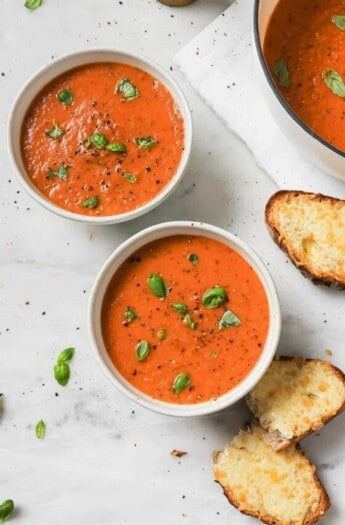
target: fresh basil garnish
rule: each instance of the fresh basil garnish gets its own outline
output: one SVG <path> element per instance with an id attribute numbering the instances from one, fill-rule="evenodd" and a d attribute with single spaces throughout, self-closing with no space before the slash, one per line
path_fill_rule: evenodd
<path id="1" fill-rule="evenodd" d="M 194 265 L 198 264 L 199 260 L 198 256 L 194 253 L 189 253 L 188 256 L 188 260 Z"/>
<path id="2" fill-rule="evenodd" d="M 26 0 L 24 5 L 27 9 L 31 10 L 35 10 L 36 9 L 42 5 L 43 0 Z"/>
<path id="3" fill-rule="evenodd" d="M 181 393 L 184 389 L 191 385 L 191 381 L 190 376 L 186 373 L 181 373 L 175 377 L 172 387 L 174 393 L 177 394 Z"/>
<path id="4" fill-rule="evenodd" d="M 62 165 L 56 170 L 51 170 L 49 167 L 48 172 L 48 178 L 57 177 L 65 181 L 67 180 L 68 174 L 68 166 L 66 165 Z"/>
<path id="5" fill-rule="evenodd" d="M 127 306 L 126 311 L 125 309 L 124 315 L 126 322 L 130 323 L 131 322 L 138 318 L 138 315 L 135 309 L 129 306 Z"/>
<path id="6" fill-rule="evenodd" d="M 108 141 L 105 135 L 97 132 L 96 132 L 94 133 L 93 133 L 90 139 L 92 145 L 93 145 L 99 149 L 104 149 L 108 143 Z"/>
<path id="7" fill-rule="evenodd" d="M 290 75 L 287 66 L 287 64 L 284 58 L 280 58 L 276 63 L 273 69 L 273 73 L 278 77 L 279 84 L 287 89 L 290 85 Z"/>
<path id="8" fill-rule="evenodd" d="M 67 88 L 63 90 L 58 92 L 57 95 L 56 95 L 59 102 L 64 105 L 72 105 L 74 101 L 72 90 L 69 88 Z"/>
<path id="9" fill-rule="evenodd" d="M 327 87 L 331 90 L 333 94 L 343 98 L 345 97 L 345 84 L 340 74 L 336 70 L 330 69 L 325 69 L 322 74 L 324 81 Z"/>
<path id="10" fill-rule="evenodd" d="M 194 322 L 192 317 L 191 314 L 187 313 L 184 318 L 183 321 L 187 326 L 193 330 L 196 328 L 196 323 Z"/>
<path id="11" fill-rule="evenodd" d="M 134 183 L 137 181 L 137 178 L 135 174 L 128 172 L 124 172 L 123 175 L 124 178 L 127 182 Z"/>
<path id="12" fill-rule="evenodd" d="M 64 133 L 63 129 L 59 128 L 57 124 L 55 124 L 53 128 L 45 130 L 44 133 L 46 135 L 53 139 L 57 139 L 61 137 Z"/>
<path id="13" fill-rule="evenodd" d="M 185 304 L 181 303 L 172 303 L 170 306 L 176 310 L 179 314 L 183 315 L 187 314 L 188 310 L 188 308 Z"/>
<path id="14" fill-rule="evenodd" d="M 46 425 L 44 421 L 42 420 L 40 420 L 36 425 L 35 429 L 36 437 L 39 439 L 43 439 L 45 435 Z"/>
<path id="15" fill-rule="evenodd" d="M 57 382 L 62 386 L 67 386 L 70 376 L 70 371 L 69 362 L 73 357 L 75 352 L 75 348 L 67 348 L 60 353 L 57 359 L 57 363 L 54 367 L 54 376 Z"/>
<path id="16" fill-rule="evenodd" d="M 58 364 L 70 362 L 73 357 L 75 353 L 75 348 L 70 347 L 68 348 L 67 348 L 60 353 L 57 359 L 57 362 Z"/>
<path id="17" fill-rule="evenodd" d="M 202 300 L 203 305 L 207 308 L 214 308 L 220 306 L 226 299 L 227 298 L 225 289 L 221 287 L 216 286 L 207 290 L 203 295 Z"/>
<path id="18" fill-rule="evenodd" d="M 122 143 L 117 142 L 115 143 L 110 143 L 105 146 L 105 150 L 106 149 L 112 152 L 121 153 L 126 153 L 127 151 L 127 150 L 126 146 Z"/>
<path id="19" fill-rule="evenodd" d="M 341 15 L 335 15 L 333 16 L 332 17 L 332 21 L 339 30 L 345 31 L 345 16 Z"/>
<path id="20" fill-rule="evenodd" d="M 134 140 L 135 144 L 137 145 L 139 149 L 150 149 L 157 144 L 156 143 L 156 142 L 152 137 L 148 136 L 142 136 L 144 137 L 136 138 Z"/>
<path id="21" fill-rule="evenodd" d="M 150 350 L 150 346 L 149 342 L 145 340 L 140 340 L 135 347 L 136 355 L 138 361 L 143 361 L 148 357 Z"/>
<path id="22" fill-rule="evenodd" d="M 0 523 L 3 523 L 12 513 L 14 509 L 14 504 L 13 500 L 9 499 L 10 500 L 5 500 L 0 506 Z"/>
<path id="23" fill-rule="evenodd" d="M 160 298 L 162 298 L 166 297 L 169 291 L 167 283 L 165 281 L 160 275 L 156 274 L 152 274 L 148 276 L 148 282 L 151 292 L 155 295 Z"/>
<path id="24" fill-rule="evenodd" d="M 167 331 L 165 329 L 161 329 L 157 331 L 156 335 L 159 341 L 161 341 L 165 340 L 165 339 L 167 335 Z"/>
<path id="25" fill-rule="evenodd" d="M 117 83 L 116 88 L 116 93 L 121 93 L 126 101 L 129 101 L 134 99 L 138 97 L 139 95 L 139 91 L 137 87 L 133 85 L 131 81 L 130 80 L 125 78 L 126 79 L 122 79 Z"/>
<path id="26" fill-rule="evenodd" d="M 223 314 L 218 326 L 220 330 L 225 328 L 238 326 L 242 324 L 240 320 L 232 311 L 228 310 Z"/>
<path id="27" fill-rule="evenodd" d="M 92 196 L 82 201 L 81 206 L 86 208 L 93 209 L 97 207 L 100 203 L 100 197 L 98 196 Z"/>

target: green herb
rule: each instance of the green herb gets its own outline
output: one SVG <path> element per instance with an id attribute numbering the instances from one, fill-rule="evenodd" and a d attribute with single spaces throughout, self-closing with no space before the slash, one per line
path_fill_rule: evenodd
<path id="1" fill-rule="evenodd" d="M 129 101 L 134 99 L 138 97 L 139 95 L 139 91 L 137 87 L 132 84 L 130 80 L 126 79 L 122 79 L 117 83 L 116 88 L 116 93 L 121 93 L 126 101 Z"/>
<path id="2" fill-rule="evenodd" d="M 196 328 L 196 324 L 193 320 L 191 315 L 188 313 L 187 313 L 184 318 L 183 321 L 187 326 L 193 330 Z"/>
<path id="3" fill-rule="evenodd" d="M 5 500 L 0 506 L 0 523 L 3 523 L 12 513 L 14 509 L 14 504 L 13 500 L 9 499 L 10 500 Z"/>
<path id="4" fill-rule="evenodd" d="M 48 178 L 57 177 L 65 181 L 67 180 L 68 174 L 68 166 L 66 165 L 62 165 L 56 170 L 51 170 L 49 167 L 48 172 Z"/>
<path id="5" fill-rule="evenodd" d="M 174 393 L 177 394 L 181 393 L 181 392 L 191 384 L 190 376 L 186 373 L 182 373 L 178 375 L 175 377 L 172 387 Z"/>
<path id="6" fill-rule="evenodd" d="M 332 17 L 332 21 L 338 29 L 345 31 L 345 16 L 341 15 L 335 15 L 333 16 Z"/>
<path id="7" fill-rule="evenodd" d="M 57 363 L 59 364 L 64 363 L 68 363 L 74 356 L 75 352 L 75 348 L 69 347 L 71 348 L 67 348 L 60 353 L 57 359 Z"/>
<path id="8" fill-rule="evenodd" d="M 326 85 L 332 92 L 334 94 L 340 97 L 344 98 L 345 96 L 345 85 L 343 80 L 340 74 L 335 70 L 329 69 L 325 69 L 322 74 L 324 81 Z"/>
<path id="9" fill-rule="evenodd" d="M 134 183 L 137 181 L 137 176 L 132 173 L 128 172 L 124 172 L 123 175 L 124 178 L 127 182 Z"/>
<path id="10" fill-rule="evenodd" d="M 53 139 L 57 139 L 61 137 L 64 133 L 64 132 L 61 128 L 60 129 L 56 123 L 53 128 L 45 130 L 44 133 L 46 135 Z"/>
<path id="11" fill-rule="evenodd" d="M 214 308 L 220 306 L 226 299 L 227 298 L 225 289 L 217 286 L 209 289 L 203 294 L 202 301 L 203 305 L 207 308 Z"/>
<path id="12" fill-rule="evenodd" d="M 212 358 L 216 358 L 218 355 L 219 354 L 215 351 L 212 351 L 210 355 L 211 355 Z"/>
<path id="13" fill-rule="evenodd" d="M 93 145 L 99 149 L 104 149 L 108 143 L 106 136 L 100 133 L 96 132 L 95 134 L 94 132 L 90 139 L 92 145 Z"/>
<path id="14" fill-rule="evenodd" d="M 137 145 L 139 149 L 150 149 L 157 144 L 156 143 L 156 142 L 152 137 L 148 136 L 142 136 L 144 137 L 136 138 L 134 140 L 135 144 Z"/>
<path id="15" fill-rule="evenodd" d="M 290 75 L 287 66 L 287 64 L 284 58 L 280 58 L 276 63 L 273 69 L 273 73 L 278 77 L 279 83 L 282 87 L 288 88 L 290 85 Z"/>
<path id="16" fill-rule="evenodd" d="M 170 306 L 176 310 L 176 311 L 182 315 L 183 315 L 187 314 L 188 310 L 188 308 L 185 304 L 181 303 L 172 303 Z"/>
<path id="17" fill-rule="evenodd" d="M 69 380 L 70 376 L 70 371 L 69 362 L 73 357 L 75 352 L 75 348 L 67 348 L 60 353 L 57 359 L 57 363 L 54 367 L 54 376 L 57 382 L 62 386 L 66 386 Z"/>
<path id="18" fill-rule="evenodd" d="M 149 342 L 145 340 L 141 340 L 135 347 L 136 355 L 138 361 L 143 361 L 148 357 L 150 350 L 150 346 Z"/>
<path id="19" fill-rule="evenodd" d="M 189 253 L 188 256 L 188 260 L 194 264 L 194 265 L 198 264 L 199 260 L 199 259 L 197 255 L 193 253 Z"/>
<path id="20" fill-rule="evenodd" d="M 166 297 L 169 291 L 168 286 L 164 279 L 160 276 L 157 274 L 152 274 L 148 276 L 148 282 L 150 289 L 154 295 L 155 295 L 160 298 L 162 298 Z"/>
<path id="21" fill-rule="evenodd" d="M 83 207 L 92 209 L 97 207 L 100 203 L 100 197 L 98 196 L 92 196 L 82 201 L 81 206 Z"/>
<path id="22" fill-rule="evenodd" d="M 106 149 L 112 152 L 121 153 L 126 153 L 127 151 L 127 149 L 125 145 L 121 143 L 117 142 L 115 143 L 110 143 L 105 146 Z"/>
<path id="23" fill-rule="evenodd" d="M 131 322 L 138 318 L 138 315 L 135 309 L 129 306 L 127 306 L 126 311 L 125 309 L 124 315 L 126 322 L 130 323 Z"/>
<path id="24" fill-rule="evenodd" d="M 67 88 L 63 90 L 58 92 L 57 95 L 56 95 L 59 102 L 64 105 L 69 105 L 73 104 L 74 100 L 72 92 L 70 88 Z"/>
<path id="25" fill-rule="evenodd" d="M 220 330 L 225 328 L 238 326 L 242 324 L 240 320 L 232 311 L 228 310 L 223 314 L 218 326 Z"/>
<path id="26" fill-rule="evenodd" d="M 24 6 L 30 10 L 34 10 L 41 6 L 43 1 L 44 0 L 26 0 Z"/>
<path id="27" fill-rule="evenodd" d="M 40 420 L 36 425 L 35 429 L 36 437 L 39 439 L 43 439 L 45 435 L 46 426 L 44 421 L 42 420 Z"/>
<path id="28" fill-rule="evenodd" d="M 165 340 L 165 339 L 167 335 L 167 333 L 165 329 L 161 329 L 157 331 L 156 335 L 159 341 L 161 341 Z"/>

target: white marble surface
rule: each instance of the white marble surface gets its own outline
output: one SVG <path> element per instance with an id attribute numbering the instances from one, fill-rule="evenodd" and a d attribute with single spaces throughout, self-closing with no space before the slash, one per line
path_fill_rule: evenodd
<path id="1" fill-rule="evenodd" d="M 304 279 L 271 241 L 264 227 L 263 212 L 265 202 L 276 187 L 256 165 L 246 146 L 229 132 L 174 69 L 174 74 L 184 88 L 193 111 L 195 132 L 190 169 L 176 194 L 154 212 L 129 224 L 95 228 L 65 221 L 48 213 L 26 195 L 13 175 L 6 152 L 6 126 L 9 108 L 19 87 L 35 69 L 63 53 L 82 48 L 108 45 L 126 47 L 143 52 L 168 68 L 175 53 L 230 4 L 230 0 L 199 0 L 187 8 L 171 9 L 149 0 L 45 0 L 43 8 L 31 13 L 23 9 L 24 0 L 0 0 L 0 74 L 1 103 L 0 108 L 1 237 L 0 241 L 0 391 L 4 394 L 0 401 L 0 501 L 13 497 L 18 508 L 12 521 L 22 525 L 81 525 L 164 524 L 217 525 L 254 523 L 252 519 L 241 515 L 229 505 L 212 479 L 210 453 L 225 443 L 249 416 L 242 404 L 220 415 L 192 420 L 179 420 L 154 414 L 128 401 L 108 383 L 95 363 L 87 331 L 86 312 L 88 294 L 96 273 L 105 259 L 121 241 L 145 226 L 171 219 L 201 219 L 224 227 L 239 235 L 256 249 L 270 268 L 281 298 L 284 320 L 280 351 L 326 358 L 325 349 L 332 349 L 334 363 L 344 368 L 344 297 L 342 292 L 315 287 Z M 345 508 L 343 495 L 344 469 L 343 444 L 344 418 L 340 416 L 318 434 L 305 439 L 304 446 L 318 466 L 334 505 L 323 522 L 332 525 L 342 525 Z M 76 346 L 71 381 L 65 389 L 57 385 L 51 372 L 57 353 L 67 346 Z M 47 422 L 46 438 L 41 442 L 34 437 L 34 425 L 41 417 Z M 169 456 L 172 448 L 185 449 L 189 453 L 180 459 Z M 312 308 L 305 302 L 305 294 L 312 289 L 314 300 Z M 331 314 L 337 304 L 337 315 Z"/>

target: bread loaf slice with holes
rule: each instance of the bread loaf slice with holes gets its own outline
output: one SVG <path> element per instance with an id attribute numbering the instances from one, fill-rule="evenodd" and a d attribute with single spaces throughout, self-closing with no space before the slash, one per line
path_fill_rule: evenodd
<path id="1" fill-rule="evenodd" d="M 271 447 L 277 451 L 282 449 L 301 439 L 308 434 L 319 429 L 328 421 L 345 409 L 345 377 L 343 373 L 327 361 L 297 357 L 282 357 L 272 361 L 271 365 L 260 381 L 254 388 L 247 397 L 247 403 L 250 409 L 258 419 L 262 427 L 267 430 L 266 438 Z"/>
<path id="2" fill-rule="evenodd" d="M 274 240 L 288 255 L 299 270 L 316 283 L 322 283 L 328 285 L 333 284 L 340 287 L 345 287 L 345 201 L 324 195 L 297 191 L 279 191 L 270 198 L 266 206 L 265 217 L 267 225 Z"/>
<path id="3" fill-rule="evenodd" d="M 257 518 L 268 525 L 310 525 L 316 523 L 324 514 L 330 506 L 329 499 L 315 472 L 315 468 L 300 448 L 294 445 L 278 453 L 272 449 L 264 438 L 265 431 L 258 425 L 254 425 L 245 431 L 241 430 L 223 452 L 215 453 L 213 469 L 215 480 L 220 483 L 229 501 L 243 513 Z"/>

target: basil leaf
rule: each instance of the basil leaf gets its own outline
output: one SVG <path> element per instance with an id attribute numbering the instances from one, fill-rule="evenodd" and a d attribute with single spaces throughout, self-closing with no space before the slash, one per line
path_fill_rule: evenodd
<path id="1" fill-rule="evenodd" d="M 194 253 L 189 253 L 188 256 L 188 260 L 194 264 L 194 265 L 198 264 L 199 260 L 198 256 Z"/>
<path id="2" fill-rule="evenodd" d="M 223 328 L 233 327 L 241 325 L 241 321 L 240 320 L 232 311 L 228 310 L 223 314 L 218 326 L 220 330 L 225 329 Z"/>
<path id="3" fill-rule="evenodd" d="M 66 165 L 62 165 L 56 170 L 51 170 L 49 167 L 48 172 L 48 178 L 51 178 L 56 176 L 61 179 L 65 181 L 67 180 L 68 174 L 68 166 Z"/>
<path id="4" fill-rule="evenodd" d="M 332 21 L 338 29 L 345 31 L 345 16 L 341 15 L 335 15 L 333 16 L 332 17 Z"/>
<path id="5" fill-rule="evenodd" d="M 136 175 L 135 175 L 132 173 L 128 172 L 124 172 L 123 175 L 123 176 L 127 182 L 134 183 L 137 181 Z"/>
<path id="6" fill-rule="evenodd" d="M 187 326 L 193 330 L 196 328 L 196 324 L 193 320 L 191 315 L 188 313 L 187 313 L 184 318 L 183 321 Z"/>
<path id="7" fill-rule="evenodd" d="M 287 89 L 290 85 L 290 75 L 287 66 L 287 64 L 284 58 L 280 58 L 276 63 L 273 69 L 273 73 L 278 77 L 279 84 Z"/>
<path id="8" fill-rule="evenodd" d="M 69 363 L 63 362 L 61 363 L 57 363 L 54 367 L 54 376 L 57 382 L 62 386 L 66 386 L 68 383 L 70 376 L 70 368 L 68 364 Z"/>
<path id="9" fill-rule="evenodd" d="M 136 356 L 138 361 L 143 361 L 148 357 L 150 350 L 150 345 L 147 340 L 142 340 L 135 346 Z"/>
<path id="10" fill-rule="evenodd" d="M 30 10 L 34 10 L 41 6 L 43 0 L 26 0 L 24 5 L 25 5 L 26 8 Z"/>
<path id="11" fill-rule="evenodd" d="M 214 308 L 220 306 L 226 299 L 227 298 L 225 289 L 221 287 L 214 287 L 209 289 L 203 294 L 202 301 L 203 305 L 207 308 Z"/>
<path id="12" fill-rule="evenodd" d="M 57 362 L 58 364 L 70 362 L 73 357 L 75 352 L 75 348 L 66 348 L 66 349 L 62 351 L 59 355 L 57 359 Z"/>
<path id="13" fill-rule="evenodd" d="M 125 309 L 124 315 L 126 322 L 130 323 L 131 322 L 138 318 L 138 315 L 134 308 L 127 306 L 126 311 Z"/>
<path id="14" fill-rule="evenodd" d="M 177 394 L 181 393 L 181 392 L 191 384 L 190 376 L 186 373 L 181 373 L 175 377 L 172 387 L 174 393 Z"/>
<path id="15" fill-rule="evenodd" d="M 167 334 L 166 330 L 165 329 L 161 329 L 157 331 L 156 335 L 159 341 L 163 341 L 166 338 Z"/>
<path id="16" fill-rule="evenodd" d="M 64 105 L 69 105 L 73 104 L 74 100 L 72 92 L 73 91 L 69 88 L 67 88 L 63 90 L 58 92 L 57 95 L 56 95 L 59 102 Z"/>
<path id="17" fill-rule="evenodd" d="M 83 207 L 92 209 L 97 207 L 100 203 L 100 197 L 98 196 L 93 196 L 89 198 L 88 198 L 83 201 L 82 200 L 81 206 Z"/>
<path id="18" fill-rule="evenodd" d="M 14 504 L 13 500 L 9 499 L 11 500 L 5 500 L 0 506 L 0 523 L 3 523 L 12 513 L 14 509 Z"/>
<path id="19" fill-rule="evenodd" d="M 332 92 L 334 94 L 340 97 L 344 98 L 345 96 L 345 85 L 343 80 L 340 74 L 335 70 L 329 69 L 325 69 L 322 74 L 324 81 L 326 85 Z"/>
<path id="20" fill-rule="evenodd" d="M 144 137 L 136 138 L 134 140 L 135 144 L 137 145 L 139 149 L 150 149 L 157 144 L 156 143 L 156 142 L 152 137 L 148 136 L 142 136 Z"/>
<path id="21" fill-rule="evenodd" d="M 90 139 L 91 143 L 92 144 L 99 149 L 104 149 L 108 143 L 106 136 L 100 133 L 96 132 L 95 134 L 94 132 Z"/>
<path id="22" fill-rule="evenodd" d="M 115 143 L 110 143 L 105 146 L 106 149 L 112 152 L 121 153 L 126 153 L 127 151 L 127 149 L 125 145 L 121 143 L 117 142 Z"/>
<path id="23" fill-rule="evenodd" d="M 56 123 L 53 128 L 45 130 L 44 133 L 46 135 L 53 139 L 57 139 L 61 137 L 64 133 L 64 132 L 61 128 L 60 129 Z"/>
<path id="24" fill-rule="evenodd" d="M 188 310 L 188 308 L 185 304 L 181 303 L 172 303 L 170 306 L 176 310 L 176 311 L 182 315 L 183 315 L 187 314 Z"/>
<path id="25" fill-rule="evenodd" d="M 121 93 L 126 101 L 129 101 L 134 99 L 138 97 L 139 95 L 139 91 L 137 87 L 133 85 L 131 81 L 130 80 L 125 78 L 126 79 L 122 79 L 117 83 L 116 88 L 116 93 Z"/>
<path id="26" fill-rule="evenodd" d="M 42 420 L 40 420 L 36 425 L 35 429 L 36 437 L 39 439 L 43 439 L 45 435 L 46 426 L 44 421 Z"/>
<path id="27" fill-rule="evenodd" d="M 163 298 L 167 296 L 168 292 L 169 292 L 167 283 L 165 281 L 162 277 L 157 274 L 152 274 L 148 276 L 148 282 L 150 289 L 154 295 L 155 295 L 160 298 Z"/>

